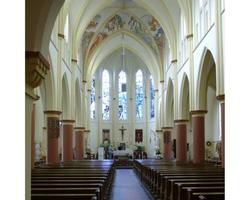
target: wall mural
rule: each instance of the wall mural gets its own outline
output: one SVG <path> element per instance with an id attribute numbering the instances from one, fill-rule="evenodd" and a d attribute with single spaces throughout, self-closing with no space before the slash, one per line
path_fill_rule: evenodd
<path id="1" fill-rule="evenodd" d="M 114 16 L 110 17 L 110 13 L 113 13 L 113 9 L 111 10 L 110 8 L 104 10 L 93 18 L 88 25 L 85 32 L 83 36 L 83 59 L 87 55 L 88 58 L 96 48 L 103 41 L 110 35 L 115 32 L 122 30 L 128 31 L 133 33 L 139 38 L 143 41 L 149 46 L 156 56 L 163 58 L 164 51 L 165 35 L 163 30 L 158 21 L 154 17 L 150 15 L 144 10 L 140 8 L 132 10 L 132 13 L 128 12 L 121 11 L 117 12 Z M 135 12 L 135 15 L 131 14 Z"/>

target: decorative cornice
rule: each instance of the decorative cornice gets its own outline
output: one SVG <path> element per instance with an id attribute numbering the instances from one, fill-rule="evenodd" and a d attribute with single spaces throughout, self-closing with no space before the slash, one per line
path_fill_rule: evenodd
<path id="1" fill-rule="evenodd" d="M 65 35 L 60 33 L 58 33 L 58 37 L 64 39 L 65 39 Z"/>
<path id="2" fill-rule="evenodd" d="M 225 99 L 225 94 L 221 94 L 221 95 L 216 96 L 216 99 L 220 101 L 224 101 Z"/>
<path id="3" fill-rule="evenodd" d="M 83 131 L 86 133 L 89 133 L 90 131 L 91 130 L 87 129 Z"/>
<path id="4" fill-rule="evenodd" d="M 207 113 L 209 111 L 205 110 L 194 110 L 190 111 L 190 114 L 193 115 L 203 115 Z"/>
<path id="5" fill-rule="evenodd" d="M 193 34 L 188 34 L 186 37 L 186 39 L 188 39 L 193 38 Z"/>
<path id="6" fill-rule="evenodd" d="M 45 76 L 50 68 L 49 62 L 46 60 L 40 52 L 36 52 L 26 51 L 25 54 L 25 78 L 26 84 L 30 86 L 31 88 L 35 88 L 39 86 L 40 85 L 42 80 L 45 79 Z"/>
<path id="7" fill-rule="evenodd" d="M 52 110 L 48 110 L 44 111 L 44 114 L 51 115 L 49 114 L 55 115 L 59 115 L 63 112 L 60 111 Z"/>
<path id="8" fill-rule="evenodd" d="M 77 63 L 77 59 L 73 59 L 72 57 L 71 61 Z"/>
<path id="9" fill-rule="evenodd" d="M 170 62 L 172 63 L 176 63 L 177 61 L 177 59 L 175 59 Z"/>
<path id="10" fill-rule="evenodd" d="M 155 131 L 159 133 L 163 132 L 163 130 L 161 129 L 156 129 Z"/>

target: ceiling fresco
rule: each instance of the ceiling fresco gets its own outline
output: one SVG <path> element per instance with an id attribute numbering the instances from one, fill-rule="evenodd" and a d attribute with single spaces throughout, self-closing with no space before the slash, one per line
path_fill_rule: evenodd
<path id="1" fill-rule="evenodd" d="M 133 7 L 125 9 L 119 9 L 111 7 L 103 10 L 92 19 L 88 25 L 83 35 L 83 43 L 82 41 L 83 49 L 83 58 L 91 57 L 90 56 L 105 39 L 114 33 L 121 31 L 127 31 L 139 38 L 143 42 L 148 46 L 157 58 L 163 62 L 164 49 L 165 43 L 165 34 L 161 26 L 157 20 L 145 10 L 141 8 L 137 7 Z"/>

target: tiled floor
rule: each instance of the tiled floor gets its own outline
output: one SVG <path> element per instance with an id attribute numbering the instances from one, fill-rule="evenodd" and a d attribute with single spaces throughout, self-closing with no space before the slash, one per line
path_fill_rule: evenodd
<path id="1" fill-rule="evenodd" d="M 112 186 L 111 200 L 150 200 L 149 196 L 143 188 L 141 184 L 133 170 L 134 169 L 116 169 L 114 182 Z"/>

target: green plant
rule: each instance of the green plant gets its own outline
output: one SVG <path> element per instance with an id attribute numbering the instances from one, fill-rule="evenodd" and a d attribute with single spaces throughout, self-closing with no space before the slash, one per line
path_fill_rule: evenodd
<path id="1" fill-rule="evenodd" d="M 161 154 L 160 149 L 156 149 L 156 155 L 157 155 Z"/>
<path id="2" fill-rule="evenodd" d="M 91 149 L 89 148 L 86 149 L 86 154 L 91 154 Z"/>

